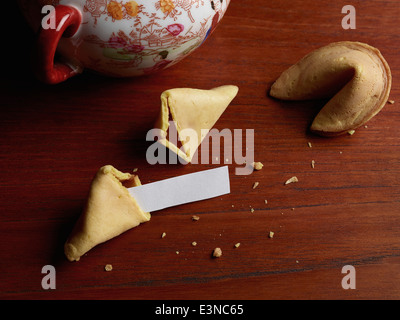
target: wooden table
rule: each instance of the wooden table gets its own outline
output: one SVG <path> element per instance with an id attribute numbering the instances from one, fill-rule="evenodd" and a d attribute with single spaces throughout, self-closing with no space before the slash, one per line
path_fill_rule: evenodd
<path id="1" fill-rule="evenodd" d="M 177 65 L 155 75 L 132 79 L 112 79 L 85 73 L 56 86 L 49 86 L 35 81 L 28 68 L 28 49 L 32 41 L 32 35 L 13 4 L 15 24 L 4 40 L 8 60 L 2 70 L 1 84 L 0 139 L 1 266 L 0 294 L 3 299 L 368 299 L 400 299 L 400 113 L 399 58 L 400 8 L 397 0 L 369 1 L 352 1 L 356 11 L 356 29 L 344 30 L 341 24 L 343 3 L 330 1 L 293 1 L 233 0 L 221 24 L 203 46 Z M 231 194 L 220 197 L 154 212 L 151 221 L 93 249 L 78 262 L 68 262 L 63 254 L 63 245 L 83 207 L 92 177 L 101 166 L 110 164 L 125 172 L 137 168 L 142 184 L 224 165 L 149 165 L 145 156 L 149 143 L 144 139 L 159 112 L 161 91 L 176 87 L 211 88 L 226 84 L 236 84 L 241 90 L 216 125 L 217 129 L 255 129 L 255 160 L 264 163 L 263 169 L 246 176 L 235 175 L 236 164 L 230 164 Z M 322 105 L 321 101 L 288 103 L 271 99 L 266 93 L 281 72 L 313 49 L 339 40 L 357 40 L 378 47 L 392 68 L 393 84 L 390 97 L 395 103 L 386 105 L 380 113 L 354 134 L 331 138 L 323 138 L 310 134 L 307 128 Z M 41 285 L 44 265 L 53 265 L 56 271 L 56 289 L 44 290 Z M 354 266 L 357 289 L 344 289 L 342 268 L 347 265 Z M 218 259 L 210 257 L 214 247 L 220 247 L 224 254 Z M 285 180 L 295 175 L 300 182 L 284 185 Z M 105 272 L 105 264 L 112 264 L 113 271 Z M 256 180 L 260 185 L 255 189 L 251 188 Z M 193 214 L 201 219 L 192 222 Z"/>

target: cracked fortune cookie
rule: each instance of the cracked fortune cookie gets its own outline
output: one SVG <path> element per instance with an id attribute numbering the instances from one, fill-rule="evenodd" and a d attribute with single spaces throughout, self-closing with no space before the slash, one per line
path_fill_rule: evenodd
<path id="1" fill-rule="evenodd" d="M 75 225 L 69 237 L 64 246 L 64 252 L 69 261 L 78 261 L 80 257 L 97 245 L 113 238 L 130 229 L 150 220 L 151 217 L 150 213 L 143 212 L 135 200 L 130 194 L 127 188 L 142 185 L 137 175 L 126 173 L 122 173 L 109 164 L 100 168 L 92 181 L 86 205 L 84 210 Z"/>
<path id="2" fill-rule="evenodd" d="M 191 162 L 196 151 L 207 134 L 217 121 L 238 93 L 239 87 L 232 85 L 226 85 L 207 90 L 188 88 L 177 88 L 164 91 L 161 95 L 161 111 L 154 127 L 161 130 L 161 136 L 164 138 L 157 140 L 163 145 L 175 153 L 181 158 L 187 162 Z M 180 148 L 168 139 L 169 120 L 171 119 L 175 125 L 182 147 Z"/>
<path id="3" fill-rule="evenodd" d="M 323 136 L 333 136 L 343 134 L 364 124 L 377 114 L 387 102 L 391 87 L 391 72 L 388 64 L 378 49 L 364 43 L 348 41 L 343 41 L 330 44 L 315 50 L 307 55 L 294 65 L 284 71 L 271 87 L 270 95 L 281 100 L 297 100 L 330 99 L 319 112 L 311 124 L 310 131 Z"/>

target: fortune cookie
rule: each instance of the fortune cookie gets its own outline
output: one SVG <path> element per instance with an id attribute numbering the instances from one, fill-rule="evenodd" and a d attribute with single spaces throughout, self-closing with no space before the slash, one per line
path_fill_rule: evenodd
<path id="1" fill-rule="evenodd" d="M 238 93 L 238 87 L 233 85 L 226 85 L 207 90 L 187 88 L 177 88 L 164 91 L 161 95 L 161 111 L 155 125 L 155 127 L 161 130 L 163 139 L 157 140 L 187 162 L 191 162 L 193 156 L 204 138 L 220 117 Z M 182 147 L 180 148 L 167 138 L 169 123 L 170 115 L 175 125 Z"/>
<path id="2" fill-rule="evenodd" d="M 143 212 L 135 200 L 130 194 L 127 188 L 142 185 L 138 177 L 139 176 L 128 173 L 122 173 L 109 164 L 99 169 L 92 182 L 89 194 L 85 208 L 74 227 L 71 234 L 66 242 L 64 246 L 64 252 L 69 261 L 78 261 L 81 256 L 97 245 L 113 238 L 130 229 L 150 220 L 150 213 Z"/>
<path id="3" fill-rule="evenodd" d="M 355 129 L 368 121 L 380 111 L 388 100 L 391 87 L 391 72 L 388 64 L 378 49 L 364 43 L 347 41 L 329 44 L 310 53 L 281 74 L 272 86 L 270 92 L 271 96 L 279 99 L 288 100 L 330 99 L 316 116 L 310 128 L 311 131 L 323 136 L 330 136 L 339 135 Z"/>

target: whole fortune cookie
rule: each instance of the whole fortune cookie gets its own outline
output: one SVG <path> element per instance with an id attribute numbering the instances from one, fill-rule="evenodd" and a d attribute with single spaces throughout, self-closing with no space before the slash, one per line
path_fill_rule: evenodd
<path id="1" fill-rule="evenodd" d="M 297 100 L 330 99 L 323 107 L 312 122 L 310 129 L 314 133 L 324 136 L 333 136 L 342 134 L 355 129 L 364 124 L 377 114 L 384 106 L 388 100 L 392 81 L 391 72 L 388 64 L 378 49 L 364 43 L 348 41 L 342 41 L 329 44 L 310 53 L 282 73 L 272 86 L 270 92 L 270 96 L 283 100 Z"/>

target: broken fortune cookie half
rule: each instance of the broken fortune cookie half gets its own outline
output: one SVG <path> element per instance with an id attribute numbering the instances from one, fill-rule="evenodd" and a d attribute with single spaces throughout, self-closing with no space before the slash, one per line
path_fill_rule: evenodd
<path id="1" fill-rule="evenodd" d="M 311 131 L 323 136 L 333 136 L 342 134 L 361 126 L 377 114 L 387 102 L 391 87 L 391 72 L 388 64 L 378 49 L 364 43 L 347 41 L 333 43 L 315 50 L 285 71 L 281 75 L 272 86 L 270 92 L 270 96 L 284 100 L 303 100 L 331 98 L 316 116 L 310 128 Z"/>
<path id="2" fill-rule="evenodd" d="M 161 110 L 155 125 L 156 129 L 160 129 L 162 138 L 157 141 L 175 153 L 181 158 L 187 162 L 191 162 L 196 151 L 204 138 L 220 117 L 238 93 L 238 87 L 233 85 L 226 85 L 207 90 L 188 88 L 177 88 L 164 91 L 161 95 Z M 180 141 L 182 145 L 180 149 L 168 136 L 169 123 L 170 117 L 176 127 L 176 130 Z"/>
<path id="3" fill-rule="evenodd" d="M 111 239 L 132 228 L 137 226 L 141 223 L 149 221 L 151 217 L 150 213 L 144 212 L 139 206 L 136 201 L 130 194 L 127 188 L 142 185 L 137 175 L 120 172 L 111 165 L 107 165 L 100 168 L 92 181 L 86 205 L 84 210 L 75 225 L 69 237 L 64 246 L 64 252 L 69 261 L 78 261 L 81 256 L 97 245 Z"/>

